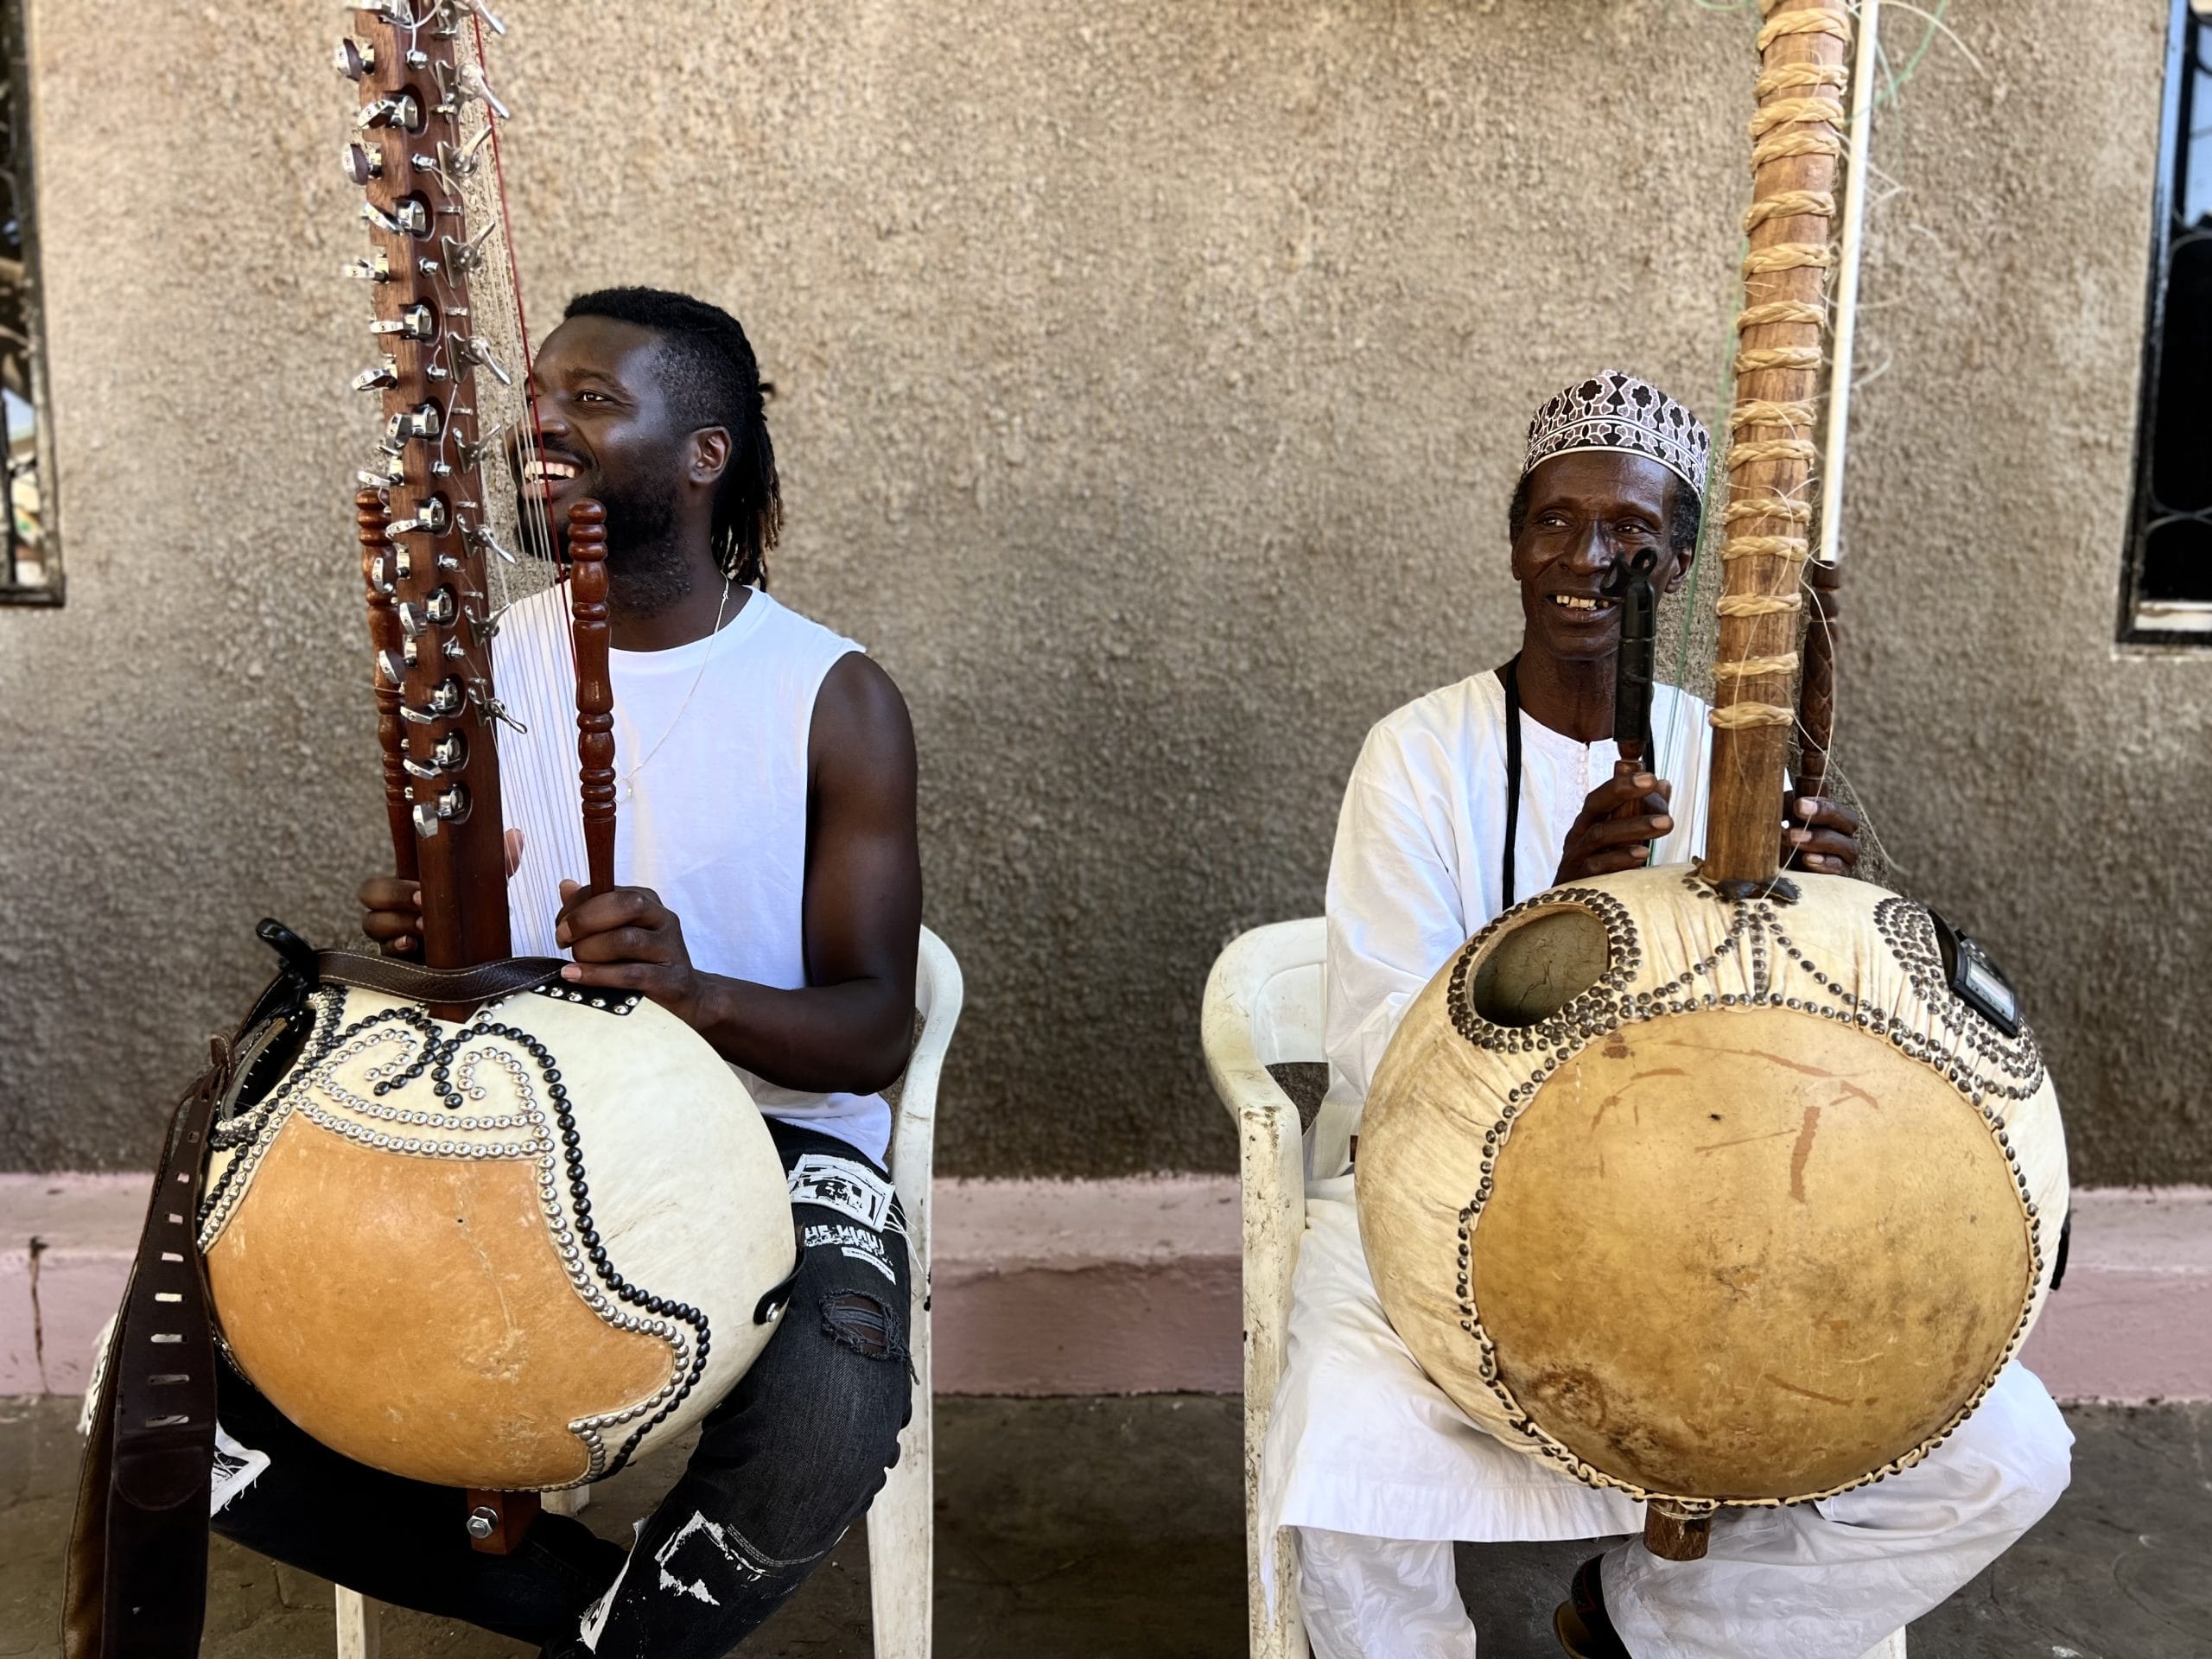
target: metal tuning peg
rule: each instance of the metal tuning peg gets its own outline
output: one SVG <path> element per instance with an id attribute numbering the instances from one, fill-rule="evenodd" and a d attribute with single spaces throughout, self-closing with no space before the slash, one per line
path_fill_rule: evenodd
<path id="1" fill-rule="evenodd" d="M 417 606 L 410 601 L 400 601 L 395 607 L 403 631 L 408 639 L 413 640 L 432 627 L 451 627 L 459 617 L 459 603 L 451 587 L 442 587 Z"/>
<path id="2" fill-rule="evenodd" d="M 388 215 L 372 201 L 365 200 L 361 205 L 361 214 L 364 219 L 378 229 L 391 235 L 428 236 L 430 222 L 429 208 L 418 197 L 406 197 L 394 203 L 391 211 Z"/>
<path id="3" fill-rule="evenodd" d="M 506 33 L 505 24 L 480 0 L 457 0 L 456 10 L 474 14 L 495 35 L 504 37 Z"/>
<path id="4" fill-rule="evenodd" d="M 360 37 L 347 36 L 339 41 L 334 55 L 334 67 L 344 78 L 359 82 L 373 73 L 378 60 L 374 43 Z"/>
<path id="5" fill-rule="evenodd" d="M 456 716 L 465 705 L 466 695 L 460 680 L 449 676 L 434 689 L 429 702 L 420 709 L 403 702 L 399 711 L 403 718 L 410 723 L 425 725 L 436 723 Z"/>
<path id="6" fill-rule="evenodd" d="M 451 156 L 448 164 L 459 176 L 466 177 L 475 171 L 481 162 L 483 152 L 495 134 L 493 126 L 488 123 L 474 137 Z"/>
<path id="7" fill-rule="evenodd" d="M 357 127 L 365 130 L 378 127 L 394 127 L 409 132 L 420 131 L 424 123 L 419 101 L 410 93 L 403 92 L 368 102 L 361 106 L 356 116 Z"/>
<path id="8" fill-rule="evenodd" d="M 378 674 L 385 683 L 395 689 L 399 688 L 403 681 L 404 665 L 397 654 L 389 650 L 378 652 L 375 659 Z"/>
<path id="9" fill-rule="evenodd" d="M 391 415 L 386 422 L 385 438 L 387 448 L 394 452 L 411 439 L 435 439 L 442 432 L 442 420 L 439 407 L 435 402 L 426 402 L 415 410 Z"/>
<path id="10" fill-rule="evenodd" d="M 511 111 L 491 89 L 480 64 L 471 62 L 462 67 L 460 77 L 461 96 L 481 101 L 493 116 L 503 121 L 510 118 Z"/>
<path id="11" fill-rule="evenodd" d="M 464 469 L 475 470 L 499 451 L 503 435 L 511 423 L 501 420 L 488 429 L 480 431 L 474 440 L 457 443 L 455 450 L 458 461 Z"/>
<path id="12" fill-rule="evenodd" d="M 406 339 L 421 341 L 434 339 L 437 332 L 435 314 L 428 304 L 417 302 L 403 308 L 396 318 L 372 320 L 369 326 L 371 333 L 378 334 L 397 334 Z"/>
<path id="13" fill-rule="evenodd" d="M 341 268 L 340 275 L 345 277 L 380 283 L 391 282 L 392 275 L 389 257 L 382 250 L 378 250 L 370 257 L 350 261 Z"/>
<path id="14" fill-rule="evenodd" d="M 372 561 L 368 575 L 369 586 L 376 592 L 389 596 L 396 590 L 388 554 L 378 553 Z"/>
<path id="15" fill-rule="evenodd" d="M 467 815 L 468 796 L 465 785 L 455 783 L 437 795 L 433 802 L 416 804 L 411 810 L 416 833 L 425 838 L 435 836 L 442 822 L 460 820 Z"/>
<path id="16" fill-rule="evenodd" d="M 499 221 L 495 218 L 467 242 L 457 242 L 451 237 L 442 238 L 442 249 L 448 268 L 455 277 L 465 278 L 484 264 L 483 247 L 499 229 Z"/>
<path id="17" fill-rule="evenodd" d="M 450 524 L 450 513 L 442 497 L 432 496 L 423 503 L 413 518 L 392 519 L 386 526 L 387 536 L 395 536 L 421 532 L 439 535 L 445 533 Z"/>
<path id="18" fill-rule="evenodd" d="M 351 383 L 352 389 L 359 391 L 378 391 L 396 385 L 398 380 L 398 371 L 396 358 L 385 353 L 376 365 L 357 375 Z"/>
<path id="19" fill-rule="evenodd" d="M 514 382 L 512 375 L 495 358 L 487 341 L 480 334 L 455 340 L 455 355 L 463 364 L 486 368 L 503 387 L 512 387 Z"/>
<path id="20" fill-rule="evenodd" d="M 488 524 L 474 526 L 468 539 L 475 545 L 491 552 L 508 565 L 517 565 L 519 562 L 516 556 L 504 546 Z"/>
<path id="21" fill-rule="evenodd" d="M 382 152 L 358 143 L 350 143 L 346 146 L 342 164 L 346 177 L 355 186 L 365 186 L 383 175 L 384 167 Z"/>
<path id="22" fill-rule="evenodd" d="M 387 489 L 402 486 L 405 481 L 405 468 L 403 458 L 397 453 L 387 453 L 371 467 L 357 470 L 357 481 L 365 486 L 378 489 Z"/>
<path id="23" fill-rule="evenodd" d="M 431 761 L 427 765 L 407 756 L 403 758 L 403 766 L 409 774 L 418 779 L 432 781 L 464 769 L 467 759 L 467 743 L 460 733 L 449 731 L 441 735 L 434 744 Z"/>

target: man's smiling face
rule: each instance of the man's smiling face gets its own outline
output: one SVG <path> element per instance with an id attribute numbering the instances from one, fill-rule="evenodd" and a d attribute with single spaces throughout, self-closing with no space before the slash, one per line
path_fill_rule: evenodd
<path id="1" fill-rule="evenodd" d="M 533 454 L 520 442 L 510 448 L 520 509 L 526 518 L 547 512 L 558 527 L 574 501 L 589 496 L 607 507 L 610 548 L 615 551 L 665 537 L 674 523 L 677 499 L 689 463 L 690 429 L 678 429 L 658 363 L 663 346 L 659 335 L 643 327 L 602 317 L 583 316 L 565 321 L 547 338 L 533 365 L 532 391 L 538 439 Z"/>
<path id="2" fill-rule="evenodd" d="M 1560 661 L 1599 661 L 1618 649 L 1619 606 L 1602 591 L 1617 565 L 1649 550 L 1657 555 L 1653 585 L 1663 592 L 1677 582 L 1688 561 L 1668 549 L 1669 501 L 1677 480 L 1666 467 L 1644 456 L 1611 451 L 1581 451 L 1553 455 L 1529 474 L 1526 518 L 1513 542 L 1511 569 L 1521 588 L 1528 645 Z"/>

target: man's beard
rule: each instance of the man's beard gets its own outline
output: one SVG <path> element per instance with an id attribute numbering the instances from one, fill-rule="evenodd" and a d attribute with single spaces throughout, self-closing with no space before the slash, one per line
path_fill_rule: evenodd
<path id="1" fill-rule="evenodd" d="M 622 491 L 602 488 L 597 497 L 605 508 L 610 604 L 616 611 L 639 616 L 657 614 L 680 602 L 693 588 L 693 571 L 676 533 L 677 493 L 672 482 Z"/>

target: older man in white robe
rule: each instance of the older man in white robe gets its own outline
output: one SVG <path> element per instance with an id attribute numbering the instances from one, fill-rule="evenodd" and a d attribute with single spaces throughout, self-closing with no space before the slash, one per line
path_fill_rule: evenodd
<path id="1" fill-rule="evenodd" d="M 1526 626 L 1516 658 L 1405 705 L 1371 730 L 1346 786 L 1326 895 L 1330 1100 L 1357 1109 L 1405 1007 L 1466 938 L 1512 904 L 1565 880 L 1689 857 L 1702 846 L 1709 743 L 1704 704 L 1669 687 L 1656 691 L 1647 772 L 1620 765 L 1612 732 L 1619 609 L 1605 591 L 1615 565 L 1656 550 L 1659 588 L 1679 588 L 1694 555 L 1709 438 L 1686 409 L 1644 383 L 1610 370 L 1567 390 L 1539 410 L 1508 522 Z M 1359 1243 L 1355 1168 L 1312 1171 L 1285 1371 L 1274 1402 L 1261 1484 L 1263 1525 L 1294 1529 L 1300 1603 L 1317 1659 L 1474 1659 L 1477 1637 L 1455 1586 L 1452 1541 L 1559 1540 L 1640 1532 L 1642 1507 L 1617 1492 L 1595 1490 L 1492 1439 L 1429 1381 L 1387 1322 Z M 1560 1645 L 1580 1659 L 1853 1659 L 1961 1586 L 2042 1517 L 2067 1484 L 2071 1435 L 2040 1383 L 2014 1362 L 1972 1417 L 1924 1462 L 1884 1482 L 1798 1508 L 1724 1511 L 1703 1560 L 1665 1562 L 1632 1540 L 1584 1567 L 1557 1618 Z M 1777 804 L 1788 856 L 1807 869 L 1847 874 L 1857 860 L 1855 816 L 1821 798 Z"/>

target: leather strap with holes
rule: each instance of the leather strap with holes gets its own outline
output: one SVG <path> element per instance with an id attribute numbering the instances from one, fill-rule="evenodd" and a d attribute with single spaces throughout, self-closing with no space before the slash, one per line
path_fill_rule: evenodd
<path id="1" fill-rule="evenodd" d="M 438 969 L 401 958 L 346 951 L 322 950 L 314 953 L 315 979 L 319 982 L 369 989 L 429 1005 L 474 1005 L 556 982 L 569 962 L 563 957 L 521 957 L 497 959 L 462 969 Z"/>
<path id="2" fill-rule="evenodd" d="M 448 971 L 365 954 L 314 950 L 279 924 L 264 920 L 257 931 L 287 962 L 232 1039 L 212 1038 L 209 1066 L 180 1102 L 170 1125 L 140 1244 L 111 1340 L 87 1441 L 68 1556 L 64 1609 L 64 1659 L 194 1659 L 204 1623 L 216 1395 L 211 1304 L 195 1235 L 213 1117 L 232 1087 L 245 1035 L 292 1007 L 321 982 L 368 988 L 432 1005 L 476 1005 L 558 980 L 563 958 L 513 958 Z"/>
<path id="3" fill-rule="evenodd" d="M 195 1236 L 210 1123 L 234 1076 L 234 1043 L 219 1037 L 210 1039 L 210 1065 L 181 1102 L 171 1122 L 137 1254 L 111 1342 L 87 1444 L 69 1551 L 64 1610 L 64 1659 L 190 1659 L 198 1654 L 206 1605 L 211 1474 L 214 1450 L 216 1383 L 209 1298 Z"/>

